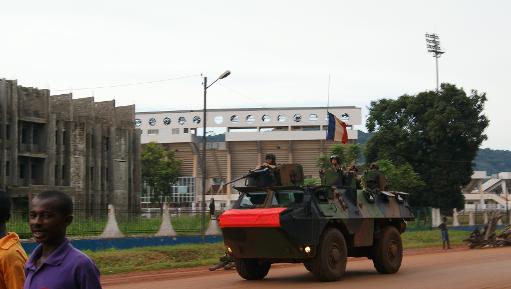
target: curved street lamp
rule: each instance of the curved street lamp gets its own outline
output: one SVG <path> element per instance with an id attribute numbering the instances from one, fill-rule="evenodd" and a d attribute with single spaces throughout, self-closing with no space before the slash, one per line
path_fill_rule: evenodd
<path id="1" fill-rule="evenodd" d="M 206 133 L 207 117 L 206 119 L 207 103 L 206 101 L 207 97 L 207 89 L 219 80 L 227 77 L 232 73 L 228 70 L 224 71 L 215 81 L 208 85 L 207 82 L 207 77 L 203 77 L 203 88 L 204 86 L 203 94 L 204 98 L 203 109 L 203 125 L 202 148 L 202 193 L 201 216 L 201 232 L 204 236 L 205 232 L 205 226 L 206 204 L 206 180 L 207 176 L 206 163 L 206 144 L 207 142 Z"/>

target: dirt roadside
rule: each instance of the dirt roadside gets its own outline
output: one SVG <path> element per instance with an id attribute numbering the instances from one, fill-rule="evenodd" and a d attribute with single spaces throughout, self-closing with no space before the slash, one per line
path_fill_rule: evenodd
<path id="1" fill-rule="evenodd" d="M 101 283 L 104 285 L 116 285 L 130 283 L 134 283 L 161 280 L 168 280 L 197 277 L 195 276 L 208 273 L 215 274 L 231 274 L 235 272 L 235 270 L 218 270 L 214 272 L 210 272 L 207 266 L 203 266 L 199 267 L 151 271 L 135 272 L 106 275 L 101 277 Z M 465 246 L 456 246 L 449 250 L 443 250 L 440 248 L 427 248 L 407 249 L 403 252 L 405 256 L 409 256 L 455 252 L 465 251 L 470 250 Z M 272 268 L 277 268 L 297 266 L 301 266 L 301 264 L 277 264 L 272 266 Z M 348 262 L 355 262 L 365 260 L 367 258 L 349 258 Z"/>

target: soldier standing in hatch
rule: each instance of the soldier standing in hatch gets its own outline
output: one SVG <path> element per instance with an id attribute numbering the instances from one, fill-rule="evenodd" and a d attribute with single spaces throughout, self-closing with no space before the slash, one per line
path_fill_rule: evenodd
<path id="1" fill-rule="evenodd" d="M 384 174 L 380 171 L 378 166 L 376 163 L 372 163 L 369 170 L 364 173 L 364 177 L 363 180 L 365 185 L 365 189 L 367 190 L 374 191 L 385 191 L 387 188 L 387 182 Z"/>
<path id="2" fill-rule="evenodd" d="M 265 162 L 257 167 L 257 169 L 260 169 L 268 167 L 269 168 L 273 170 L 276 169 L 276 157 L 273 153 L 269 153 L 265 155 Z"/>
<path id="3" fill-rule="evenodd" d="M 337 155 L 332 155 L 330 158 L 330 166 L 326 169 L 321 169 L 319 173 L 320 174 L 321 182 L 324 185 L 334 186 L 339 187 L 343 186 L 343 170 L 341 166 L 341 160 L 339 156 Z"/>

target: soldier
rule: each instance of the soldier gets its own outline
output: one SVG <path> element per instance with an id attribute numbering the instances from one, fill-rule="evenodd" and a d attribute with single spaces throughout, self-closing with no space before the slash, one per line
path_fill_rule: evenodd
<path id="1" fill-rule="evenodd" d="M 344 183 L 347 195 L 351 200 L 356 202 L 357 191 L 358 183 L 358 169 L 355 164 L 352 164 L 348 169 L 344 176 Z"/>
<path id="2" fill-rule="evenodd" d="M 366 190 L 377 191 L 383 191 L 387 189 L 387 183 L 386 179 L 384 175 L 379 169 L 378 165 L 376 163 L 372 163 L 369 170 L 364 173 L 363 182 Z"/>
<path id="3" fill-rule="evenodd" d="M 265 157 L 265 162 L 256 168 L 259 169 L 265 168 L 267 167 L 273 170 L 276 169 L 277 165 L 276 164 L 276 156 L 272 153 L 268 153 Z"/>
<path id="4" fill-rule="evenodd" d="M 341 166 L 341 160 L 339 156 L 337 155 L 332 155 L 330 158 L 330 166 L 326 169 L 321 169 L 319 172 L 321 180 L 321 183 L 324 185 L 340 187 L 343 186 L 343 170 Z"/>

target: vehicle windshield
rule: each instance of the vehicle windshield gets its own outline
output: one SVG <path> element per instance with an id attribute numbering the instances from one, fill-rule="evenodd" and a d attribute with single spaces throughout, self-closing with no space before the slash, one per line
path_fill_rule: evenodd
<path id="1" fill-rule="evenodd" d="M 299 190 L 280 190 L 274 192 L 272 200 L 272 206 L 282 207 L 286 207 L 295 205 L 300 204 L 303 202 L 304 192 Z"/>
<path id="2" fill-rule="evenodd" d="M 265 191 L 255 191 L 251 192 L 247 192 L 243 194 L 239 202 L 239 207 L 242 208 L 250 208 L 263 207 L 268 193 Z"/>

